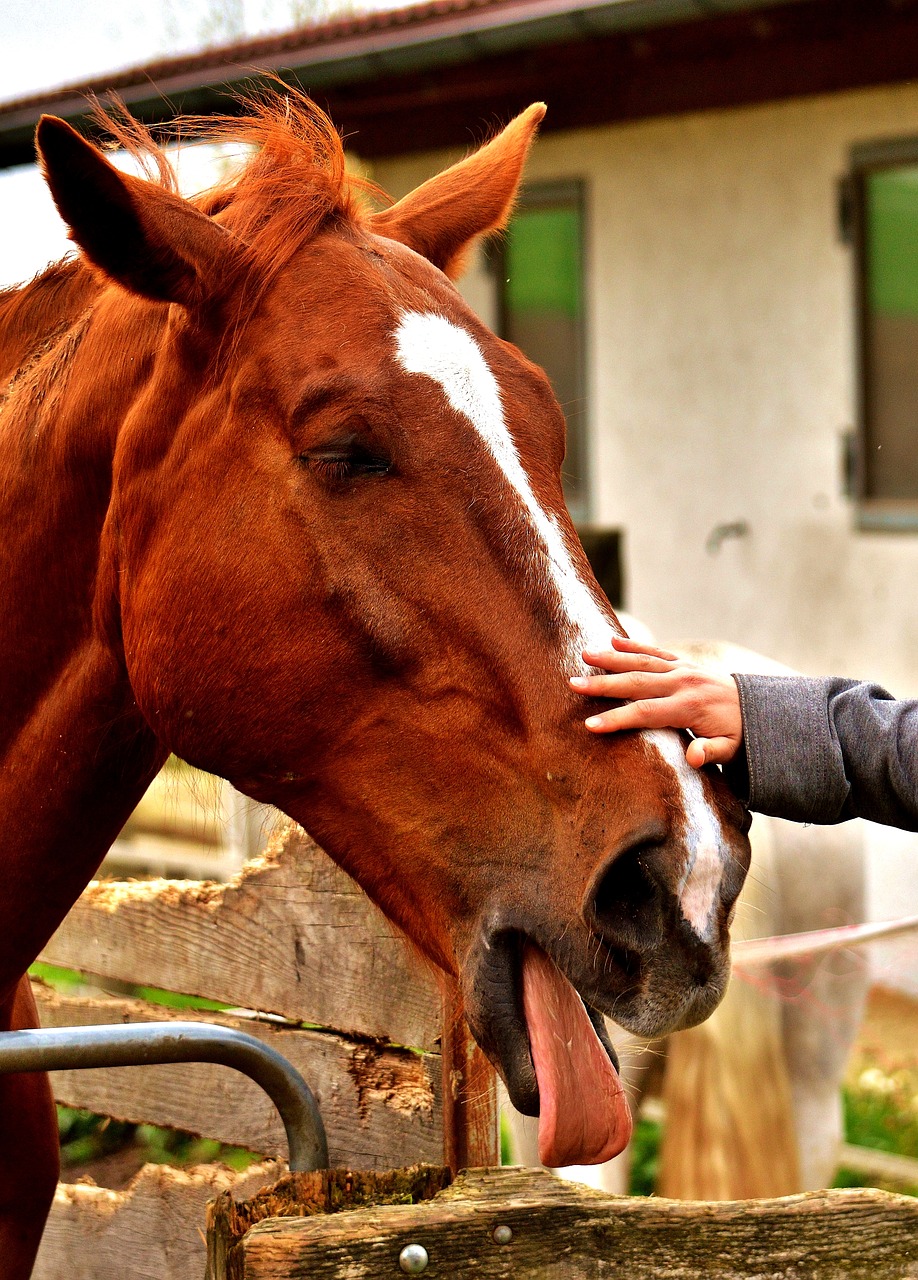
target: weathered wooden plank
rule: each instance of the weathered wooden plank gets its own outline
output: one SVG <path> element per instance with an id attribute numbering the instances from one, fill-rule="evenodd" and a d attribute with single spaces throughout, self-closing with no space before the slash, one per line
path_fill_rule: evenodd
<path id="1" fill-rule="evenodd" d="M 441 1000 L 432 977 L 359 888 L 300 830 L 291 826 L 229 883 L 163 881 L 91 883 L 42 954 L 42 960 L 105 977 L 207 997 L 228 1004 L 280 1014 L 290 1019 L 426 1049 L 434 1048 L 440 1033 Z"/>
<path id="2" fill-rule="evenodd" d="M 493 1068 L 471 1035 L 461 1011 L 461 999 L 456 984 L 447 988 L 442 1044 L 444 1162 L 456 1173 L 463 1168 L 496 1165 L 500 1163 L 500 1137 L 497 1077 Z"/>
<path id="3" fill-rule="evenodd" d="M 442 1163 L 443 1141 L 440 1057 L 366 1042 L 353 1042 L 333 1033 L 285 1028 L 262 1020 L 195 1012 L 195 1019 L 237 1028 L 269 1043 L 299 1069 L 316 1096 L 328 1135 L 331 1164 L 373 1169 L 426 1161 Z M 263 1154 L 286 1157 L 287 1146 L 281 1120 L 262 1088 L 237 1071 L 217 1065 L 202 1063 L 52 1072 L 52 1085 L 58 1102 L 133 1122 L 144 1122 L 190 1131 Z M 175 1019 L 187 1016 L 187 1011 L 173 1011 L 136 1000 L 63 996 L 40 983 L 33 983 L 40 1016 L 45 1027 Z"/>
<path id="4" fill-rule="evenodd" d="M 104 862 L 104 874 L 119 879 L 155 876 L 166 878 L 207 879 L 227 881 L 239 870 L 238 860 L 231 866 L 228 856 L 220 849 L 180 839 L 174 839 L 141 833 L 130 839 L 118 839 L 111 847 Z"/>
<path id="5" fill-rule="evenodd" d="M 407 1244 L 421 1245 L 430 1256 L 424 1277 L 512 1277 L 516 1280 L 586 1280 L 618 1275 L 633 1280 L 882 1280 L 918 1277 L 918 1200 L 864 1189 L 808 1193 L 771 1201 L 691 1202 L 612 1197 L 550 1177 L 541 1171 L 471 1170 L 429 1202 L 350 1210 L 336 1214 L 303 1218 L 274 1217 L 257 1224 L 229 1252 L 226 1274 L 235 1280 L 368 1279 L 397 1276 L 399 1252 Z M 511 1229 L 510 1242 L 499 1243 L 493 1232 L 499 1226 Z"/>
<path id="6" fill-rule="evenodd" d="M 278 1177 L 279 1167 L 271 1161 L 238 1174 L 218 1166 L 202 1166 L 186 1171 L 147 1164 L 123 1193 L 91 1185 L 59 1185 L 31 1280 L 153 1280 L 200 1280 L 206 1269 L 206 1247 L 203 1235 L 207 1203 L 227 1190 L 239 1198 L 249 1197 Z"/>
<path id="7" fill-rule="evenodd" d="M 387 1204 L 414 1204 L 430 1199 L 450 1184 L 453 1175 L 446 1166 L 416 1165 L 383 1172 L 356 1172 L 350 1169 L 328 1169 L 305 1173 L 288 1173 L 250 1199 L 242 1201 L 230 1191 L 222 1192 L 207 1207 L 207 1280 L 226 1274 L 230 1253 L 253 1225 L 266 1219 L 279 1216 L 294 1217 L 333 1213 L 360 1207 Z"/>

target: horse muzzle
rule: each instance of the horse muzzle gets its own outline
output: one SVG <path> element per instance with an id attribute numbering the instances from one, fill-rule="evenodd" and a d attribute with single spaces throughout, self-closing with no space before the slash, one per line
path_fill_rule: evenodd
<path id="1" fill-rule="evenodd" d="M 701 939 L 683 915 L 678 895 L 655 879 L 646 852 L 598 874 L 578 914 L 563 921 L 526 918 L 519 908 L 493 911 L 480 925 L 461 969 L 466 1015 L 472 1034 L 504 1079 L 512 1104 L 524 1114 L 540 1116 L 540 1157 L 546 1165 L 600 1163 L 621 1151 L 631 1132 L 630 1115 L 618 1075 L 618 1060 L 604 1023 L 604 1014 L 630 1031 L 654 1039 L 708 1018 L 725 993 L 729 971 L 728 904 L 723 902 L 711 940 Z"/>
<path id="2" fill-rule="evenodd" d="M 583 1000 L 577 987 L 555 958 L 528 932 L 503 925 L 484 930 L 464 970 L 466 1013 L 473 1034 L 505 1081 L 513 1105 L 522 1113 L 540 1117 L 539 1150 L 543 1163 L 554 1166 L 576 1163 L 600 1163 L 618 1153 L 630 1138 L 631 1118 L 618 1073 L 618 1058 L 607 1033 L 602 1014 Z"/>

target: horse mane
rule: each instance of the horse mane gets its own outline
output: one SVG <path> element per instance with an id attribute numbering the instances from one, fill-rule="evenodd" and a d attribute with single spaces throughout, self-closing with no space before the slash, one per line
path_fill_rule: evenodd
<path id="1" fill-rule="evenodd" d="M 203 212 L 217 218 L 247 245 L 257 293 L 325 226 L 359 225 L 363 221 L 366 195 L 386 199 L 373 184 L 348 172 L 342 141 L 327 115 L 303 93 L 278 82 L 278 86 L 251 90 L 237 97 L 238 114 L 181 117 L 174 122 L 165 141 L 179 142 L 186 140 L 229 143 L 248 149 L 249 157 L 228 176 L 190 201 Z M 67 256 L 22 285 L 0 291 L 0 379 L 29 366 L 79 317 L 101 288 L 102 277 L 81 258 Z M 147 179 L 176 194 L 180 190 L 175 169 L 153 132 L 130 114 L 121 101 L 114 97 L 105 105 L 94 102 L 93 117 L 106 149 L 121 148 L 132 156 Z M 249 305 L 256 299 L 249 291 Z"/>
<path id="2" fill-rule="evenodd" d="M 364 217 L 366 194 L 385 199 L 377 187 L 347 170 L 342 140 L 328 116 L 303 93 L 278 82 L 276 87 L 251 89 L 237 96 L 238 113 L 214 116 L 183 116 L 171 124 L 168 138 L 177 144 L 187 140 L 231 144 L 249 149 L 249 157 L 227 177 L 190 201 L 203 212 L 218 219 L 248 246 L 250 261 L 262 283 L 270 279 L 326 226 L 360 225 Z M 176 194 L 179 188 L 175 170 L 153 134 L 115 98 L 108 110 L 96 103 L 94 115 L 110 142 L 131 154 L 148 178 Z"/>
<path id="3" fill-rule="evenodd" d="M 50 265 L 25 284 L 0 290 L 0 381 L 13 376 L 19 377 L 43 356 L 85 311 L 100 288 L 99 278 L 76 256 L 69 256 Z M 0 403 L 5 397 L 5 392 L 0 388 Z"/>

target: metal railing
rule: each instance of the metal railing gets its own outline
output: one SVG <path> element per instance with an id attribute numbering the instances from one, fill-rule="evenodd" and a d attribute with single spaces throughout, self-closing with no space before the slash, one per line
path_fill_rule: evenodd
<path id="1" fill-rule="evenodd" d="M 309 1171 L 328 1167 L 327 1137 L 315 1098 L 300 1074 L 280 1053 L 254 1037 L 233 1029 L 204 1023 L 179 1021 L 171 1022 L 83 1026 L 0 1032 L 0 1074 L 192 1062 L 209 1062 L 233 1068 L 249 1076 L 267 1093 L 282 1119 L 287 1139 L 290 1171 Z"/>

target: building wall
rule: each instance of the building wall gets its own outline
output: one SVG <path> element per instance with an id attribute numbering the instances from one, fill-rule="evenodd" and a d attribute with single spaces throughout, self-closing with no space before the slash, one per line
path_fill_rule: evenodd
<path id="1" fill-rule="evenodd" d="M 851 502 L 842 495 L 841 435 L 855 420 L 852 251 L 838 240 L 835 187 L 853 143 L 918 131 L 918 87 L 895 88 L 547 136 L 536 145 L 528 171 L 530 179 L 581 178 L 587 189 L 593 519 L 626 530 L 628 606 L 662 636 L 718 636 L 760 650 L 803 670 L 869 676 L 886 682 L 900 695 L 918 695 L 918 535 L 857 532 Z M 375 164 L 374 177 L 395 195 L 403 193 L 448 158 L 439 154 Z M 469 294 L 487 317 L 490 307 L 486 279 L 476 271 Z M 749 533 L 714 544 L 717 526 L 746 522 Z"/>

